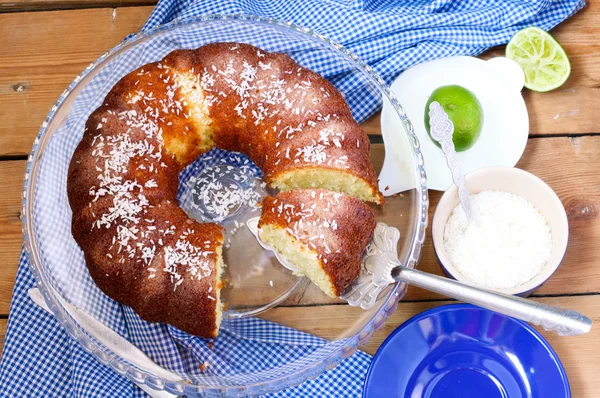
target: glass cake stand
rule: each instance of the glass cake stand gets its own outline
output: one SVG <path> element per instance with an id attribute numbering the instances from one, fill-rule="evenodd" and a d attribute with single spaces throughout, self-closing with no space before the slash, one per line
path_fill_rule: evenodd
<path id="1" fill-rule="evenodd" d="M 155 389 L 188 396 L 235 396 L 258 395 L 296 385 L 333 367 L 367 341 L 395 309 L 398 301 L 405 293 L 405 285 L 392 284 L 382 289 L 367 309 L 350 306 L 347 301 L 327 297 L 314 285 L 281 265 L 273 253 L 263 249 L 245 223 L 259 213 L 253 206 L 241 205 L 223 210 L 210 201 L 218 200 L 222 193 L 215 190 L 200 192 L 206 184 L 197 184 L 202 179 L 220 180 L 242 193 L 249 189 L 256 189 L 255 201 L 269 192 L 262 185 L 262 173 L 241 155 L 215 150 L 203 155 L 180 175 L 179 202 L 187 213 L 200 220 L 217 220 L 227 229 L 225 254 L 228 286 L 222 295 L 228 306 L 226 317 L 231 320 L 255 316 L 310 333 L 323 339 L 307 353 L 290 356 L 271 367 L 265 364 L 259 373 L 251 371 L 234 373 L 215 370 L 201 374 L 152 366 L 144 366 L 128 357 L 124 351 L 111 349 L 95 338 L 81 325 L 81 318 L 93 318 L 127 339 L 128 333 L 116 313 L 121 314 L 120 306 L 105 296 L 91 280 L 80 250 L 71 235 L 71 214 L 66 195 L 67 169 L 74 150 L 82 136 L 85 120 L 120 78 L 141 65 L 159 60 L 174 49 L 195 48 L 208 43 L 227 41 L 249 43 L 268 51 L 287 53 L 300 64 L 325 76 L 344 94 L 358 120 L 365 116 L 358 104 L 388 104 L 394 110 L 385 117 L 396 119 L 398 130 L 389 132 L 383 138 L 384 143 L 372 143 L 371 159 L 380 177 L 380 188 L 386 197 L 384 206 L 373 206 L 377 221 L 398 229 L 400 238 L 394 250 L 402 264 L 413 268 L 420 257 L 427 221 L 428 199 L 423 161 L 411 123 L 385 83 L 369 66 L 340 45 L 308 29 L 274 20 L 248 16 L 211 15 L 174 22 L 130 38 L 101 57 L 77 77 L 52 108 L 35 141 L 28 165 L 23 196 L 23 229 L 30 266 L 46 302 L 56 318 L 73 339 L 100 361 L 131 380 Z M 334 316 L 342 312 L 347 314 L 339 329 L 322 332 L 312 330 L 310 316 Z M 153 359 L 167 348 L 150 336 L 142 342 L 130 341 Z M 280 312 L 267 310 L 277 305 L 285 307 Z M 403 183 L 400 187 L 395 182 L 401 174 Z M 261 338 L 269 343 L 269 334 Z"/>

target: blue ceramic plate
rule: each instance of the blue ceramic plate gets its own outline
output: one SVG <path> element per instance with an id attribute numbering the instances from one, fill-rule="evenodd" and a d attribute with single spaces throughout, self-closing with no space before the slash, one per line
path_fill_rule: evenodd
<path id="1" fill-rule="evenodd" d="M 483 398 L 571 398 L 567 376 L 559 359 L 546 340 L 536 331 L 525 323 L 472 305 L 457 304 L 438 307 L 424 312 L 415 316 L 396 329 L 384 342 L 374 357 L 367 375 L 362 397 L 375 398 Z"/>

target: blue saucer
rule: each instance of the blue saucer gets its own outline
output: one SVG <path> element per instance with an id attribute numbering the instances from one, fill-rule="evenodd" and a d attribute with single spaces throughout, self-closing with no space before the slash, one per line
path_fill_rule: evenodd
<path id="1" fill-rule="evenodd" d="M 546 340 L 535 330 L 523 322 L 472 305 L 456 304 L 434 308 L 417 315 L 396 329 L 384 342 L 372 360 L 363 391 L 364 398 L 518 398 L 571 398 L 567 376 L 559 359 Z"/>

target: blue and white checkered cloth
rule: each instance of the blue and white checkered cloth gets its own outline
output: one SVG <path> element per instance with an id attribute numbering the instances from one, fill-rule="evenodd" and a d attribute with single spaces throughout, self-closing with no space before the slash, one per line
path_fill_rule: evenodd
<path id="1" fill-rule="evenodd" d="M 241 0 L 183 1 L 161 0 L 142 30 L 147 31 L 170 21 L 208 14 L 252 14 L 287 21 L 310 28 L 344 45 L 368 63 L 389 83 L 404 69 L 419 62 L 454 55 L 476 55 L 490 47 L 505 43 L 520 29 L 533 25 L 546 29 L 551 28 L 584 6 L 583 0 L 545 0 L 525 2 L 472 0 L 468 1 L 418 0 L 399 2 L 388 0 Z M 311 360 L 325 343 L 319 338 L 258 319 L 248 319 L 225 323 L 221 342 L 229 348 L 236 346 L 233 362 L 219 357 L 219 339 L 212 350 L 207 350 L 204 342 L 166 326 L 144 323 L 129 308 L 123 308 L 102 295 L 87 275 L 81 255 L 69 236 L 70 221 L 69 210 L 64 199 L 66 182 L 65 165 L 82 134 L 82 124 L 119 77 L 131 70 L 134 62 L 158 59 L 165 47 L 156 42 L 132 51 L 128 62 L 116 62 L 94 79 L 78 97 L 65 124 L 49 144 L 40 173 L 40 184 L 36 198 L 36 211 L 40 214 L 52 214 L 51 218 L 36 220 L 41 240 L 60 251 L 60 257 L 53 252 L 47 253 L 49 263 L 61 264 L 52 281 L 67 298 L 138 346 L 160 365 L 178 374 L 202 379 L 197 363 L 207 358 L 220 373 L 248 379 L 256 372 L 267 372 L 277 361 L 289 361 L 290 356 Z M 124 378 L 98 362 L 71 340 L 54 319 L 29 301 L 27 290 L 36 284 L 27 266 L 27 259 L 22 255 L 17 276 L 0 370 L 0 396 L 5 397 L 57 396 L 86 397 L 142 397 L 146 394 Z M 364 376 L 370 361 L 369 355 L 358 352 L 336 368 L 298 387 L 269 395 L 275 397 L 355 397 L 360 395 Z M 304 65 L 326 76 L 344 93 L 357 120 L 364 120 L 380 106 L 377 99 L 364 94 L 354 79 L 325 55 L 305 54 L 297 47 L 297 55 Z M 180 45 L 192 46 L 201 40 L 190 36 Z M 278 43 L 270 40 L 268 50 L 277 50 Z M 232 32 L 222 32 L 225 41 Z M 288 344 L 289 350 L 274 346 Z M 82 282 L 71 286 L 73 278 Z"/>

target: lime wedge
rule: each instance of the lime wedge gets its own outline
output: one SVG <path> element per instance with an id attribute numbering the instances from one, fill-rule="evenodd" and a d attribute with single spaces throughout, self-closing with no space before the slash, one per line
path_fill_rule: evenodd
<path id="1" fill-rule="evenodd" d="M 556 40 L 549 34 L 543 30 L 535 27 L 530 27 L 517 32 L 506 46 L 506 57 L 513 60 L 519 64 L 523 70 L 525 75 L 525 87 L 533 91 L 544 92 L 550 91 L 559 87 L 566 81 L 570 74 L 571 68 L 569 60 L 564 50 Z"/>

